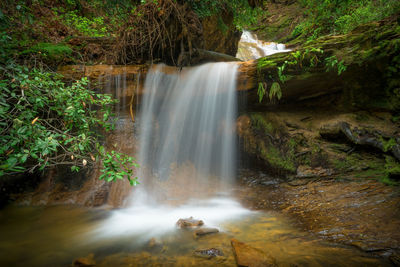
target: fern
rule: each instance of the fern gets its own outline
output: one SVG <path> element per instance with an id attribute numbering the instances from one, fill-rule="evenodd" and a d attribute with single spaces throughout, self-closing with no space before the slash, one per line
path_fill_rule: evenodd
<path id="1" fill-rule="evenodd" d="M 279 101 L 281 99 L 282 95 L 282 91 L 279 83 L 278 82 L 274 82 L 271 86 L 269 93 L 269 98 L 271 102 L 275 96 Z"/>
<path id="2" fill-rule="evenodd" d="M 257 93 L 259 97 L 259 102 L 260 104 L 263 98 L 266 93 L 266 90 L 262 82 L 259 82 L 258 86 L 258 90 Z"/>

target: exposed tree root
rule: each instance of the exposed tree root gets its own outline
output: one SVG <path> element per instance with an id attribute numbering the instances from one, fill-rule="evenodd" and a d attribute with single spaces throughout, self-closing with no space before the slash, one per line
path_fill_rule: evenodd
<path id="1" fill-rule="evenodd" d="M 385 147 L 385 142 L 381 135 L 377 131 L 372 132 L 356 128 L 351 129 L 350 125 L 346 122 L 340 122 L 333 126 L 331 125 L 323 127 L 320 131 L 320 135 L 325 138 L 331 139 L 334 138 L 339 138 L 342 136 L 346 137 L 346 139 L 357 145 L 366 146 L 372 147 L 379 150 L 383 152 L 391 152 L 396 159 L 400 161 L 400 146 L 398 143 Z"/>
<path id="2" fill-rule="evenodd" d="M 160 0 L 157 2 L 151 2 L 137 7 L 124 26 L 120 29 L 115 47 L 115 62 L 125 64 L 129 64 L 143 62 L 147 60 L 168 62 L 174 65 L 182 65 L 184 59 L 178 56 L 188 51 L 190 57 L 194 48 L 202 48 L 202 28 L 201 23 L 196 14 L 186 5 L 182 5 L 172 0 Z"/>

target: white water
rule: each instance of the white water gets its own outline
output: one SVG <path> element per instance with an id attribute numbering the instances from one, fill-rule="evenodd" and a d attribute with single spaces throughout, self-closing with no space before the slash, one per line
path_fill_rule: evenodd
<path id="1" fill-rule="evenodd" d="M 257 35 L 254 34 L 248 31 L 243 31 L 239 44 L 238 52 L 236 57 L 242 60 L 246 61 L 263 57 L 279 53 L 291 51 L 290 49 L 286 49 L 286 46 L 283 44 L 272 42 L 266 42 L 258 39 Z"/>
<path id="2" fill-rule="evenodd" d="M 95 234 L 96 238 L 103 238 L 123 236 L 134 236 L 137 243 L 146 242 L 153 237 L 158 237 L 173 231 L 177 228 L 175 223 L 181 218 L 188 218 L 191 216 L 196 219 L 200 219 L 204 221 L 206 227 L 217 227 L 220 231 L 224 231 L 222 224 L 227 221 L 232 222 L 246 215 L 254 213 L 244 208 L 237 202 L 231 199 L 222 197 L 223 198 L 214 198 L 206 200 L 193 200 L 180 206 L 158 205 L 150 205 L 143 203 L 138 203 L 129 208 L 115 211 L 111 217 L 96 230 Z"/>
<path id="3" fill-rule="evenodd" d="M 138 174 L 141 184 L 134 188 L 128 208 L 116 211 L 100 228 L 97 237 L 108 237 L 131 234 L 144 241 L 156 235 L 161 235 L 175 229 L 175 223 L 181 218 L 192 217 L 203 220 L 205 224 L 221 228 L 221 223 L 237 219 L 250 212 L 242 207 L 239 203 L 229 197 L 229 191 L 235 177 L 235 145 L 236 93 L 236 85 L 237 63 L 213 63 L 178 71 L 164 65 L 154 66 L 147 75 L 144 87 L 145 92 L 142 101 L 138 119 L 140 127 L 140 149 L 137 157 L 141 167 Z"/>

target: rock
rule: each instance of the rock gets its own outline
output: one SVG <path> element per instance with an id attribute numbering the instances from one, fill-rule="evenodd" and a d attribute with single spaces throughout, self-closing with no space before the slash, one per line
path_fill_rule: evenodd
<path id="1" fill-rule="evenodd" d="M 246 244 L 235 239 L 231 239 L 231 243 L 236 261 L 238 266 L 249 267 L 254 267 L 277 266 L 274 259 L 262 251 L 258 249 L 252 247 Z"/>
<path id="2" fill-rule="evenodd" d="M 233 22 L 234 18 L 232 12 L 222 11 L 221 13 L 206 17 L 202 21 L 203 34 L 204 42 L 204 49 L 226 54 L 228 55 L 235 56 L 237 52 L 238 46 L 239 41 L 241 36 L 241 32 L 237 30 L 237 29 Z M 221 22 L 225 25 L 226 29 L 222 30 L 220 26 Z"/>
<path id="3" fill-rule="evenodd" d="M 203 228 L 196 230 L 194 233 L 195 238 L 201 237 L 201 236 L 217 233 L 220 231 L 216 228 Z"/>
<path id="4" fill-rule="evenodd" d="M 205 223 L 201 220 L 192 219 L 194 218 L 192 217 L 188 217 L 190 218 L 183 219 L 179 219 L 176 224 L 178 227 L 183 228 L 188 228 L 201 226 Z"/>
<path id="5" fill-rule="evenodd" d="M 92 253 L 85 257 L 79 258 L 75 260 L 74 261 L 72 265 L 72 266 L 77 267 L 91 266 L 95 266 L 96 263 L 94 259 L 94 254 Z"/>
<path id="6" fill-rule="evenodd" d="M 224 256 L 223 252 L 221 250 L 214 248 L 210 248 L 208 249 L 200 249 L 195 251 L 194 254 L 194 255 L 199 257 L 211 259 L 211 258 L 216 257 Z"/>
<path id="7" fill-rule="evenodd" d="M 316 167 L 314 168 L 303 165 L 301 165 L 297 168 L 297 172 L 296 177 L 301 178 L 321 177 L 329 176 L 333 174 L 333 171 L 329 169 L 325 169 L 321 167 Z"/>

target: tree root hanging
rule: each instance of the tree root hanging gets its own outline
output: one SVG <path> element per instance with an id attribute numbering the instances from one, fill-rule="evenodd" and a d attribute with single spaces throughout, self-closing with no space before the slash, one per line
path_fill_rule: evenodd
<path id="1" fill-rule="evenodd" d="M 346 139 L 350 141 L 356 145 L 372 147 L 381 151 L 385 153 L 390 152 L 396 159 L 400 161 L 400 145 L 396 143 L 385 147 L 385 142 L 381 136 L 377 132 L 372 133 L 365 131 L 360 130 L 356 128 L 352 130 L 350 126 L 347 122 L 340 122 L 333 127 L 326 127 L 320 130 L 320 135 L 324 138 L 330 139 L 335 138 L 342 136 L 346 137 Z"/>
<path id="2" fill-rule="evenodd" d="M 181 53 L 187 51 L 191 54 L 194 48 L 202 48 L 202 25 L 196 14 L 185 4 L 180 4 L 173 0 L 161 0 L 157 1 L 151 1 L 146 4 L 137 7 L 127 21 L 121 28 L 117 34 L 117 41 L 115 45 L 115 61 L 119 64 L 125 64 L 140 63 L 148 61 L 154 62 L 159 60 L 177 65 L 177 59 Z"/>

